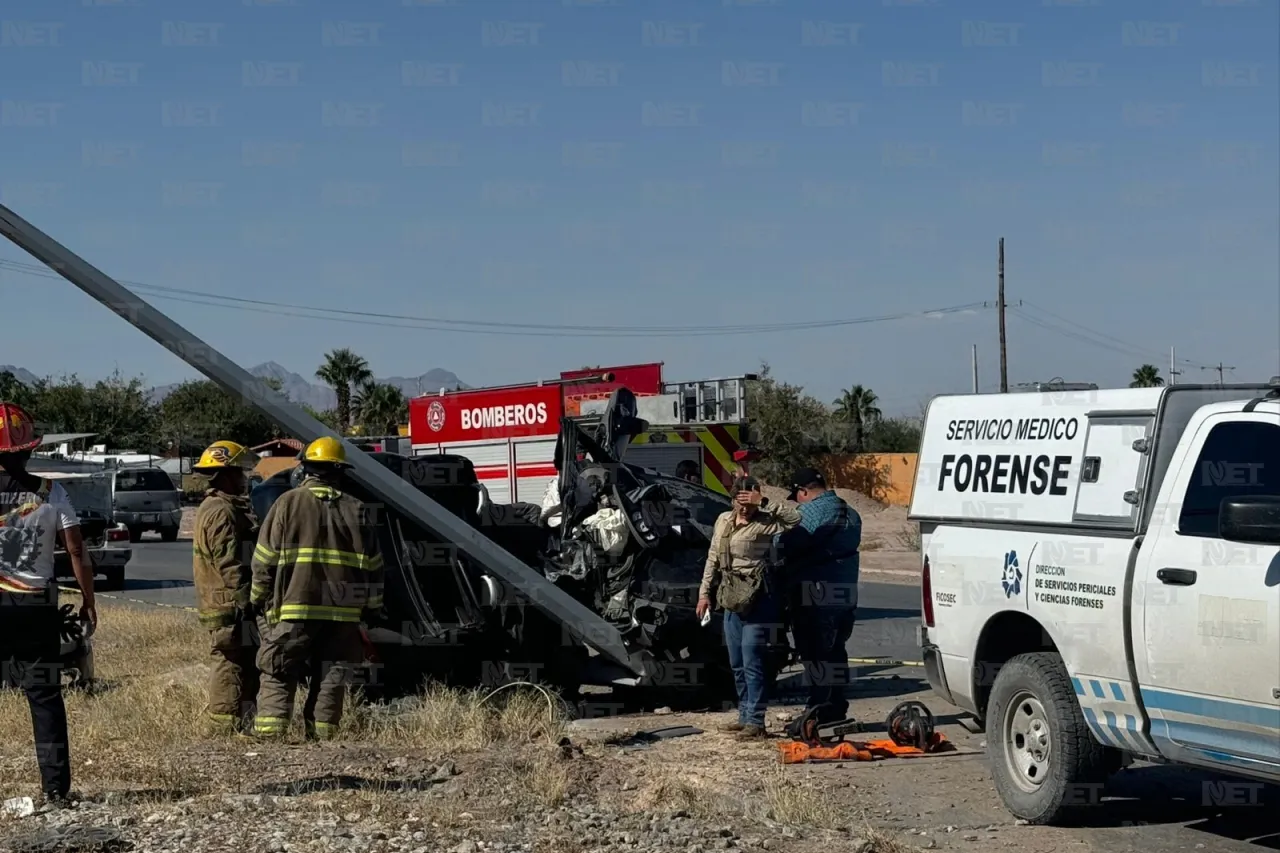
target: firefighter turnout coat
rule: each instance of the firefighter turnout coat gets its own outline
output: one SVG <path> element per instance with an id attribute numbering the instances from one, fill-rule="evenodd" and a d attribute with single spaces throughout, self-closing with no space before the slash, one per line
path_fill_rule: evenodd
<path id="1" fill-rule="evenodd" d="M 383 605 L 383 562 L 378 543 L 377 529 L 366 505 L 360 500 L 310 476 L 297 487 L 285 493 L 272 506 L 264 520 L 253 557 L 251 601 L 264 612 L 267 623 L 306 621 L 360 623 L 365 611 L 375 611 Z"/>
<path id="2" fill-rule="evenodd" d="M 247 497 L 229 494 L 215 489 L 208 489 L 197 511 L 193 536 L 193 577 L 198 599 L 198 616 L 201 624 L 210 629 L 224 628 L 237 623 L 237 611 L 247 611 L 250 600 L 252 551 L 257 525 Z"/>

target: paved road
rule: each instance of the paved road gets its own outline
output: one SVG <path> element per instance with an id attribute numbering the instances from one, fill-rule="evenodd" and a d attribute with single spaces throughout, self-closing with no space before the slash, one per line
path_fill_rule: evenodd
<path id="1" fill-rule="evenodd" d="M 860 585 L 858 622 L 848 647 L 851 658 L 889 658 L 903 660 L 919 660 L 920 653 L 914 631 L 919 623 L 919 587 L 887 583 L 864 583 Z M 195 599 L 191 576 L 191 545 L 189 541 L 166 543 L 146 539 L 133 545 L 133 556 L 126 570 L 126 589 L 110 595 L 175 606 L 194 606 Z"/>

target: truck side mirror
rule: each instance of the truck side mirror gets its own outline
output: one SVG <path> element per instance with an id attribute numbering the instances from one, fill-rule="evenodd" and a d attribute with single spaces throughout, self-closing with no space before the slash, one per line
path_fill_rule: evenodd
<path id="1" fill-rule="evenodd" d="M 1219 532 L 1222 538 L 1229 541 L 1256 544 L 1280 544 L 1280 496 L 1261 496 L 1233 497 L 1222 500 L 1219 513 Z"/>

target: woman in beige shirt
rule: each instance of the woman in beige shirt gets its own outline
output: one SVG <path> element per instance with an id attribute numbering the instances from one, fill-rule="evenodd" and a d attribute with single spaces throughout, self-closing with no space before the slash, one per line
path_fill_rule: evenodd
<path id="1" fill-rule="evenodd" d="M 787 504 L 774 504 L 764 498 L 758 481 L 751 477 L 739 477 L 733 484 L 734 506 L 717 519 L 699 592 L 697 615 L 701 618 L 710 610 L 713 589 L 729 573 L 747 581 L 761 580 L 761 589 L 750 603 L 736 611 L 725 609 L 723 629 L 739 702 L 739 719 L 725 728 L 749 738 L 765 736 L 765 714 L 770 686 L 767 682 L 766 654 L 772 635 L 781 628 L 779 598 L 770 582 L 769 573 L 776 561 L 774 537 L 798 525 L 801 519 L 799 510 Z"/>

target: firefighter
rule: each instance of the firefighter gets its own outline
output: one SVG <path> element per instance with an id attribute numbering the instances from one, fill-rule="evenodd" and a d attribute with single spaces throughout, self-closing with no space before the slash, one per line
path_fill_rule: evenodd
<path id="1" fill-rule="evenodd" d="M 373 616 L 382 606 L 383 562 L 370 506 L 341 490 L 349 464 L 341 441 L 325 435 L 307 446 L 302 458 L 303 478 L 298 486 L 282 495 L 267 513 L 254 554 L 251 601 L 265 616 L 262 641 L 257 660 L 261 678 L 254 732 L 259 737 L 278 737 L 287 731 L 298 683 L 305 678 L 309 684 L 303 715 L 308 739 L 333 737 L 341 719 L 345 692 L 351 669 L 363 661 L 362 617 Z"/>
<path id="2" fill-rule="evenodd" d="M 198 599 L 200 623 L 210 631 L 212 668 L 208 691 L 207 714 L 217 728 L 240 732 L 251 712 L 259 685 L 255 657 L 259 632 L 250 609 L 251 559 L 258 526 L 246 493 L 246 472 L 257 460 L 246 447 L 231 441 L 217 441 L 204 450 L 193 471 L 210 479 L 196 517 L 193 538 L 193 576 Z"/>
<path id="3" fill-rule="evenodd" d="M 88 636 L 97 626 L 92 563 L 86 553 L 78 515 L 64 487 L 53 480 L 40 478 L 26 470 L 33 450 L 40 444 L 30 414 L 12 402 L 0 402 L 0 686 L 20 686 L 28 700 L 42 792 L 47 805 L 59 808 L 69 805 L 71 778 L 67 716 L 62 691 L 60 634 L 63 626 L 56 577 L 56 539 L 61 537 L 80 591 L 82 604 L 79 615 Z M 19 737 L 11 725 L 10 738 Z"/>

